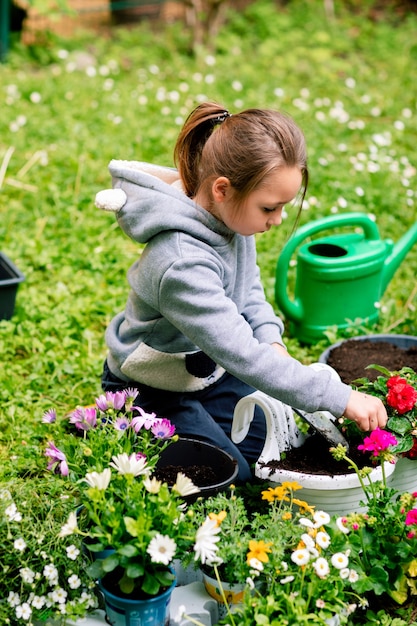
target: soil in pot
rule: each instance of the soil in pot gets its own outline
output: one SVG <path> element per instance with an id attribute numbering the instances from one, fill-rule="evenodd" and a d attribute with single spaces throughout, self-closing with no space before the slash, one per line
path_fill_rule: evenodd
<path id="1" fill-rule="evenodd" d="M 368 365 L 377 364 L 385 367 L 391 371 L 396 371 L 405 366 L 410 367 L 417 371 L 417 347 L 412 347 L 405 349 L 401 348 L 393 343 L 381 341 L 356 340 L 352 339 L 343 342 L 331 350 L 326 362 L 337 371 L 343 382 L 350 384 L 355 380 L 362 377 L 366 377 L 374 381 L 379 374 L 378 370 L 366 369 Z M 276 469 L 284 469 L 314 474 L 340 475 L 351 471 L 345 462 L 335 460 L 329 451 L 329 445 L 321 435 L 314 434 L 299 448 L 294 448 L 287 452 L 284 459 L 268 461 L 267 467 L 271 468 L 271 472 Z M 359 467 L 370 464 L 368 457 L 356 449 L 354 442 L 350 442 L 349 457 L 357 463 Z"/>
<path id="2" fill-rule="evenodd" d="M 170 486 L 174 485 L 176 481 L 178 472 L 181 472 L 193 481 L 193 483 L 199 487 L 205 487 L 217 483 L 218 477 L 211 467 L 203 465 L 190 465 L 184 467 L 180 465 L 170 465 L 156 469 L 154 475 L 157 479 L 167 483 Z"/>
<path id="3" fill-rule="evenodd" d="M 380 373 L 372 369 L 366 369 L 366 367 L 372 364 L 382 365 L 391 371 L 396 371 L 405 366 L 409 367 L 417 371 L 417 348 L 413 347 L 406 349 L 401 348 L 392 343 L 381 341 L 377 341 L 373 342 L 365 340 L 347 340 L 331 350 L 326 363 L 337 371 L 343 382 L 349 384 L 358 378 L 365 377 L 373 382 Z"/>
<path id="4" fill-rule="evenodd" d="M 340 475 L 353 472 L 345 461 L 337 461 L 330 452 L 328 443 L 320 434 L 313 434 L 311 437 L 307 438 L 303 445 L 298 448 L 293 448 L 286 452 L 280 460 L 270 460 L 263 466 L 271 469 L 271 474 L 277 469 L 281 469 L 293 471 L 302 472 L 309 474 L 329 475 L 331 476 Z M 367 465 L 370 466 L 370 461 L 368 456 L 357 450 L 356 446 L 352 445 L 348 456 L 361 468 Z"/>

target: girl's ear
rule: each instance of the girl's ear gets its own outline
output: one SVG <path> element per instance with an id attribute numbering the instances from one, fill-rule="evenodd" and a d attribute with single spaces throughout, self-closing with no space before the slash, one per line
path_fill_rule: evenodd
<path id="1" fill-rule="evenodd" d="M 212 185 L 212 192 L 213 198 L 215 202 L 220 203 L 224 202 L 230 193 L 231 189 L 231 185 L 228 178 L 223 176 L 217 178 Z"/>

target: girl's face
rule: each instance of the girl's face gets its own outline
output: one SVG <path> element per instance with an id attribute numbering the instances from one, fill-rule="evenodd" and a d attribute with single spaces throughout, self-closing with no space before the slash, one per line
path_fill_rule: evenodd
<path id="1" fill-rule="evenodd" d="M 302 175 L 300 169 L 295 167 L 283 167 L 272 172 L 264 179 L 262 185 L 248 195 L 245 201 L 238 207 L 233 201 L 233 190 L 228 179 L 224 177 L 218 178 L 214 184 L 213 188 L 215 200 L 215 216 L 233 231 L 239 234 L 246 236 L 268 231 L 272 226 L 277 226 L 281 224 L 283 207 L 295 199 L 302 183 Z"/>

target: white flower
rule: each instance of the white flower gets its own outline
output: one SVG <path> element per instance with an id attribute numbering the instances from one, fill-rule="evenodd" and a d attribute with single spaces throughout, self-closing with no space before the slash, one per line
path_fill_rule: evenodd
<path id="1" fill-rule="evenodd" d="M 334 567 L 338 569 L 346 568 L 348 565 L 348 557 L 343 553 L 339 552 L 334 554 L 331 558 L 331 562 Z"/>
<path id="2" fill-rule="evenodd" d="M 172 488 L 173 490 L 177 491 L 180 495 L 184 497 L 190 495 L 200 492 L 200 489 L 193 483 L 191 479 L 181 472 L 180 471 L 177 475 L 176 481 Z"/>
<path id="3" fill-rule="evenodd" d="M 58 572 L 54 564 L 50 563 L 44 567 L 43 574 L 48 581 L 50 581 L 56 579 L 58 575 Z"/>
<path id="4" fill-rule="evenodd" d="M 110 468 L 106 468 L 100 473 L 95 471 L 87 473 L 84 479 L 90 487 L 96 488 L 100 490 L 106 490 L 109 484 L 111 477 L 111 472 Z"/>
<path id="5" fill-rule="evenodd" d="M 80 587 L 81 585 L 81 580 L 75 573 L 68 578 L 68 583 L 71 589 L 76 589 Z"/>
<path id="6" fill-rule="evenodd" d="M 161 487 L 162 483 L 162 481 L 160 481 L 154 477 L 151 480 L 148 476 L 143 480 L 143 484 L 148 492 L 153 494 L 157 494 L 159 491 Z"/>
<path id="7" fill-rule="evenodd" d="M 330 544 L 330 537 L 326 532 L 320 531 L 319 533 L 318 531 L 316 538 L 316 542 L 318 546 L 324 549 L 326 549 Z"/>
<path id="8" fill-rule="evenodd" d="M 339 517 L 336 519 L 336 523 L 337 527 L 342 533 L 347 534 L 350 532 L 349 528 L 345 525 L 346 523 L 346 518 L 344 517 Z"/>
<path id="9" fill-rule="evenodd" d="M 351 569 L 349 572 L 349 577 L 348 575 L 349 581 L 349 582 L 353 583 L 358 581 L 359 577 L 359 576 L 356 570 Z"/>
<path id="10" fill-rule="evenodd" d="M 147 553 L 151 556 L 152 562 L 157 563 L 161 563 L 165 565 L 169 564 L 175 555 L 176 550 L 177 546 L 175 541 L 168 536 L 157 533 L 154 537 L 149 544 L 147 549 Z"/>
<path id="11" fill-rule="evenodd" d="M 32 599 L 32 606 L 37 609 L 41 609 L 44 605 L 46 600 L 45 601 L 45 597 L 41 596 L 37 596 L 35 595 Z"/>
<path id="12" fill-rule="evenodd" d="M 298 565 L 304 565 L 308 563 L 310 556 L 310 552 L 306 549 L 299 549 L 294 551 L 291 555 L 291 560 Z"/>
<path id="13" fill-rule="evenodd" d="M 326 559 L 322 557 L 319 557 L 313 564 L 313 566 L 315 570 L 317 575 L 321 578 L 323 578 L 327 576 L 330 570 L 329 565 Z"/>
<path id="14" fill-rule="evenodd" d="M 251 558 L 248 563 L 249 567 L 256 570 L 260 572 L 261 571 L 264 569 L 263 563 L 258 559 L 256 558 Z"/>
<path id="15" fill-rule="evenodd" d="M 288 576 L 281 579 L 280 580 L 279 582 L 282 584 L 285 584 L 293 581 L 294 580 L 294 576 L 292 575 L 288 575 Z"/>
<path id="16" fill-rule="evenodd" d="M 52 592 L 51 597 L 54 603 L 63 604 L 67 601 L 66 600 L 68 594 L 65 590 L 61 588 L 57 588 Z"/>
<path id="17" fill-rule="evenodd" d="M 306 518 L 300 518 L 299 523 L 299 524 L 308 528 L 314 528 L 314 524 L 310 519 Z"/>
<path id="18" fill-rule="evenodd" d="M 330 521 L 330 516 L 327 512 L 321 511 L 317 511 L 313 513 L 313 518 L 317 525 L 320 526 L 328 524 Z"/>
<path id="19" fill-rule="evenodd" d="M 251 577 L 247 577 L 245 581 L 249 588 L 249 589 L 253 590 L 255 588 L 255 584 L 252 578 Z"/>
<path id="20" fill-rule="evenodd" d="M 20 513 L 19 513 L 15 504 L 16 503 L 11 503 L 5 510 L 5 515 L 8 521 L 20 522 L 22 518 Z"/>
<path id="21" fill-rule="evenodd" d="M 19 551 L 22 552 L 24 551 L 27 546 L 27 545 L 23 538 L 19 538 L 14 541 L 14 548 Z"/>
<path id="22" fill-rule="evenodd" d="M 208 560 L 214 560 L 218 548 L 215 544 L 219 541 L 220 537 L 216 536 L 221 532 L 221 528 L 217 525 L 217 521 L 208 517 L 206 519 L 197 531 L 196 536 L 196 541 L 194 546 L 195 556 L 195 560 L 201 559 L 200 560 L 203 565 Z"/>
<path id="23" fill-rule="evenodd" d="M 12 607 L 16 606 L 20 604 L 20 598 L 18 594 L 12 591 L 10 591 L 7 600 L 9 605 Z"/>
<path id="24" fill-rule="evenodd" d="M 308 550 L 313 549 L 315 549 L 315 542 L 313 538 L 309 535 L 307 533 L 303 533 L 301 536 L 301 539 L 305 545 L 305 546 Z"/>
<path id="25" fill-rule="evenodd" d="M 349 568 L 341 568 L 339 572 L 341 580 L 342 579 L 346 579 L 349 577 L 350 573 L 350 572 Z"/>
<path id="26" fill-rule="evenodd" d="M 121 475 L 130 474 L 136 476 L 149 473 L 149 469 L 150 468 L 146 467 L 147 461 L 145 457 L 137 458 L 134 453 L 129 456 L 125 452 L 112 457 L 113 462 L 109 464 L 118 471 Z"/>
<path id="27" fill-rule="evenodd" d="M 80 553 L 80 551 L 75 545 L 71 544 L 70 546 L 66 547 L 66 551 L 68 558 L 72 560 L 76 560 Z"/>
<path id="28" fill-rule="evenodd" d="M 26 567 L 19 569 L 19 572 L 21 576 L 23 581 L 30 584 L 34 582 L 35 578 L 35 574 L 30 568 Z"/>
<path id="29" fill-rule="evenodd" d="M 29 620 L 31 616 L 32 612 L 32 610 L 29 604 L 28 603 L 24 603 L 22 604 L 17 606 L 16 609 L 16 616 L 18 619 Z"/>
<path id="30" fill-rule="evenodd" d="M 71 512 L 68 518 L 67 523 L 62 526 L 61 530 L 58 536 L 59 537 L 61 538 L 73 534 L 77 531 L 78 528 L 77 523 L 77 517 L 75 512 Z"/>

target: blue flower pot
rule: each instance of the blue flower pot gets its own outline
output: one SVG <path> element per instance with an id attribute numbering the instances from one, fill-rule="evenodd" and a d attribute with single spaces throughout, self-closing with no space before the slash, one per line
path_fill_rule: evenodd
<path id="1" fill-rule="evenodd" d="M 136 599 L 132 599 L 118 596 L 108 590 L 105 585 L 105 581 L 101 580 L 99 583 L 99 588 L 103 595 L 107 622 L 113 626 L 169 626 L 170 618 L 170 606 L 171 596 L 176 584 L 176 580 L 173 581 L 172 585 L 161 594 L 157 596 L 142 600 Z"/>

